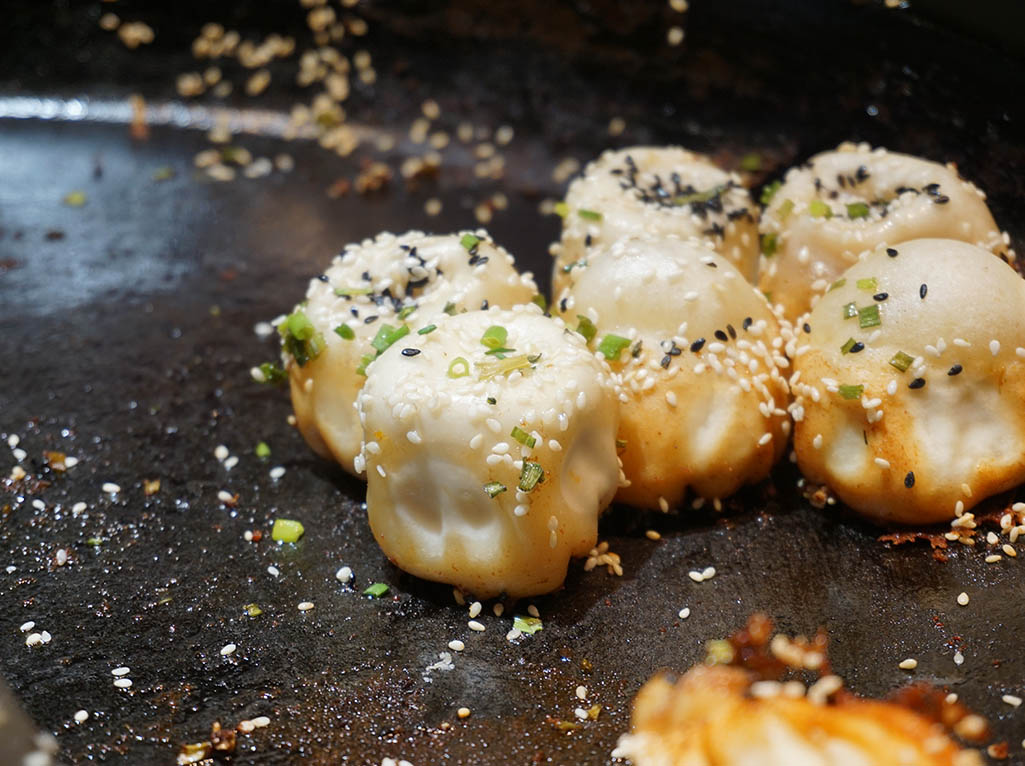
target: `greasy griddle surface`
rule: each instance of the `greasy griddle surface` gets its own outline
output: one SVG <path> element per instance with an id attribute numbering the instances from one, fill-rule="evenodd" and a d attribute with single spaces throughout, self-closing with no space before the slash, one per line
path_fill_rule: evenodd
<path id="1" fill-rule="evenodd" d="M 1018 758 L 1022 715 L 1000 702 L 1002 693 L 1022 693 L 1020 563 L 983 564 L 984 551 L 957 548 L 943 564 L 924 545 L 893 548 L 875 541 L 880 531 L 801 500 L 790 467 L 727 504 L 726 513 L 643 514 L 616 507 L 602 520 L 601 536 L 624 560 L 622 579 L 572 563 L 564 591 L 537 600 L 545 630 L 514 645 L 505 640 L 514 606 L 499 620 L 484 606 L 485 633 L 471 633 L 448 588 L 413 579 L 386 563 L 366 525 L 362 485 L 311 453 L 287 422 L 287 395 L 251 383 L 248 368 L 275 355 L 273 343 L 254 336 L 253 324 L 287 310 L 341 245 L 387 229 L 473 227 L 472 205 L 498 188 L 511 198 L 489 227 L 496 238 L 547 281 L 546 244 L 557 236 L 557 221 L 536 214 L 538 199 L 561 194 L 549 171 L 566 154 L 585 159 L 606 146 L 651 141 L 683 143 L 729 163 L 753 149 L 767 158 L 765 177 L 849 137 L 956 162 L 988 191 L 997 220 L 1020 242 L 1023 140 L 1020 104 L 1022 68 L 990 50 L 877 8 L 808 2 L 770 15 L 753 6 L 694 2 L 682 52 L 661 44 L 669 13 L 660 3 L 632 16 L 612 2 L 577 17 L 584 32 L 551 33 L 565 18 L 537 3 L 495 6 L 489 19 L 465 1 L 433 15 L 414 3 L 400 22 L 372 4 L 366 11 L 380 29 L 369 41 L 383 75 L 367 108 L 382 128 L 402 135 L 426 95 L 438 97 L 451 130 L 458 118 L 517 127 L 505 184 L 477 183 L 467 165 L 446 167 L 437 181 L 368 198 L 328 199 L 323 189 L 357 169 L 310 146 L 250 138 L 240 142 L 258 155 L 287 150 L 298 160 L 293 174 L 217 185 L 194 174 L 190 158 L 207 145 L 200 132 L 156 127 L 146 142 L 131 141 L 124 125 L 0 121 L 0 432 L 19 434 L 41 484 L 4 485 L 0 506 L 0 669 L 38 725 L 57 734 L 65 759 L 169 764 L 181 742 L 205 739 L 211 725 L 268 715 L 272 725 L 241 738 L 234 763 L 378 763 L 386 756 L 427 763 L 606 763 L 619 734 L 628 728 L 630 699 L 646 678 L 661 667 L 682 671 L 703 656 L 703 641 L 728 634 L 759 609 L 790 631 L 830 630 L 833 665 L 854 691 L 881 696 L 913 677 L 949 687 L 990 719 Z M 193 24 L 158 27 L 159 46 L 130 55 L 94 29 L 95 12 L 70 12 L 49 36 L 90 54 L 79 66 L 23 38 L 20 57 L 5 52 L 4 93 L 125 94 L 140 81 L 158 97 L 190 62 L 175 53 L 212 14 L 196 5 Z M 567 735 L 546 719 L 572 720 L 578 683 L 604 708 L 599 719 Z M 308 530 L 299 545 L 279 547 L 268 539 L 277 516 L 300 519 Z M 83 462 L 62 476 L 47 473 L 40 457 L 47 448 L 65 451 Z M 454 637 L 467 642 L 452 670 L 424 673 Z M 51 644 L 29 650 L 17 628 L 28 619 L 54 635 Z M 12 27 L 31 33 L 36 3 L 12 14 Z M 129 665 L 132 691 L 114 689 L 110 669 Z M 627 117 L 627 134 L 611 140 L 604 128 L 614 114 Z M 375 580 L 392 586 L 387 598 L 372 601 L 359 593 Z M 230 473 L 212 455 L 220 443 L 241 459 Z M 89 203 L 77 210 L 60 203 L 72 189 L 85 189 Z M 333 574 L 344 563 L 355 570 L 354 588 L 340 585 Z M 686 573 L 714 565 L 716 578 L 696 585 Z M 432 195 L 446 204 L 438 219 L 421 212 Z M 221 488 L 241 495 L 234 511 L 216 500 Z M 141 481 L 160 477 L 160 493 L 145 498 Z M 260 439 L 274 450 L 268 462 L 251 454 Z M 153 170 L 170 165 L 176 178 L 154 183 Z M 909 655 L 920 661 L 913 675 L 896 668 Z M 114 499 L 100 492 L 107 480 L 124 488 Z M 67 566 L 54 565 L 58 547 L 72 551 Z M 93 713 L 83 726 L 70 721 L 80 707 Z M 263 530 L 263 542 L 244 542 L 245 530 Z M 242 613 L 249 602 L 264 609 L 256 619 Z M 267 475 L 275 464 L 288 469 L 278 482 Z M 954 602 L 962 589 L 972 596 L 964 609 Z M 218 653 L 230 641 L 239 647 L 229 659 Z M 89 508 L 75 518 L 69 508 L 80 500 Z"/>

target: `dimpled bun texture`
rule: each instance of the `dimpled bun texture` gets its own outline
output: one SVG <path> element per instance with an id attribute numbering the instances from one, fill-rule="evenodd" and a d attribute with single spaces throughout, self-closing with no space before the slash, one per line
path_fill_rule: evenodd
<path id="1" fill-rule="evenodd" d="M 568 190 L 561 243 L 552 246 L 556 259 L 553 276 L 553 294 L 557 301 L 567 282 L 566 270 L 570 265 L 594 258 L 624 235 L 646 233 L 653 236 L 675 235 L 705 239 L 752 283 L 756 281 L 759 253 L 757 224 L 758 208 L 736 174 L 725 172 L 705 157 L 677 147 L 634 147 L 620 150 L 608 150 L 586 167 L 583 176 L 573 181 Z"/>
<path id="2" fill-rule="evenodd" d="M 842 275 L 842 285 L 828 291 L 807 319 L 811 332 L 800 339 L 791 386 L 794 394 L 795 446 L 799 466 L 809 480 L 829 486 L 850 507 L 879 521 L 922 524 L 950 519 L 983 499 L 1025 481 L 1025 283 L 1011 267 L 981 248 L 953 240 L 923 239 L 899 244 L 870 254 Z M 863 313 L 845 320 L 850 303 Z M 878 326 L 870 313 L 865 323 L 865 310 L 878 309 Z"/>
<path id="3" fill-rule="evenodd" d="M 508 310 L 476 311 L 438 319 L 436 330 L 426 335 L 413 334 L 390 347 L 372 366 L 358 402 L 367 440 L 363 452 L 368 480 L 367 505 L 370 526 L 383 551 L 397 566 L 417 576 L 454 585 L 483 599 L 504 593 L 516 598 L 550 592 L 562 585 L 570 557 L 584 555 L 596 544 L 598 515 L 612 499 L 620 476 L 615 444 L 618 414 L 609 368 L 589 351 L 581 338 L 531 304 Z M 489 354 L 480 339 L 493 325 L 506 331 L 504 360 Z M 542 468 L 543 480 L 521 492 L 524 461 Z"/>
<path id="4" fill-rule="evenodd" d="M 719 666 L 697 666 L 675 684 L 660 675 L 643 686 L 634 702 L 631 733 L 622 737 L 614 756 L 628 759 L 636 766 L 983 766 L 978 751 L 962 750 L 937 724 L 898 704 L 847 696 L 830 705 L 816 704 L 807 698 L 780 696 L 760 698 L 749 697 L 750 679 L 748 673 L 738 668 Z"/>
<path id="5" fill-rule="evenodd" d="M 816 155 L 806 165 L 790 169 L 762 216 L 760 226 L 764 235 L 777 238 L 775 254 L 762 260 L 760 288 L 775 302 L 783 305 L 785 315 L 792 320 L 808 310 L 820 294 L 866 250 L 917 238 L 936 237 L 961 240 L 1013 259 L 979 189 L 959 177 L 956 168 L 907 155 L 871 148 L 866 144 L 845 143 L 836 150 Z"/>
<path id="6" fill-rule="evenodd" d="M 734 493 L 741 485 L 764 478 L 783 451 L 789 434 L 787 366 L 780 327 L 764 299 L 726 259 L 699 243 L 671 237 L 656 239 L 634 237 L 618 241 L 604 256 L 573 272 L 564 318 L 569 323 L 585 315 L 596 325 L 595 346 L 609 333 L 631 340 L 611 365 L 621 380 L 621 458 L 629 486 L 620 489 L 617 500 L 642 507 L 664 509 L 681 501 L 688 487 L 704 498 L 719 498 Z"/>
<path id="7" fill-rule="evenodd" d="M 406 325 L 414 332 L 442 314 L 450 302 L 457 310 L 478 309 L 485 300 L 491 305 L 507 307 L 530 301 L 538 292 L 531 275 L 517 273 L 512 256 L 481 230 L 471 234 L 480 240 L 471 254 L 461 241 L 469 232 L 446 235 L 430 235 L 415 231 L 399 235 L 387 233 L 348 247 L 334 259 L 323 276 L 310 281 L 303 311 L 325 340 L 326 348 L 302 367 L 286 353 L 285 361 L 289 374 L 292 401 L 298 427 L 308 444 L 321 456 L 335 458 L 347 471 L 354 472 L 354 460 L 360 449 L 362 431 L 355 408 L 356 397 L 366 378 L 357 371 L 364 356 L 378 353 L 371 343 L 384 324 L 397 328 Z M 344 323 L 355 337 L 346 340 L 334 331 Z M 401 320 L 396 316 L 405 309 L 408 313 Z"/>

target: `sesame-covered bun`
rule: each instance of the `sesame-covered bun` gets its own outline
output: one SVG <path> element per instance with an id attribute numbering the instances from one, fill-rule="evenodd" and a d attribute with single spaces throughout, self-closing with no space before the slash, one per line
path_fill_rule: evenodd
<path id="1" fill-rule="evenodd" d="M 781 329 L 765 301 L 728 260 L 699 243 L 668 237 L 660 239 L 632 237 L 618 241 L 604 256 L 574 271 L 566 294 L 564 320 L 575 327 L 583 316 L 595 329 L 592 347 L 604 353 L 621 381 L 620 455 L 629 485 L 620 489 L 616 499 L 638 506 L 664 509 L 681 501 L 689 487 L 701 497 L 721 499 L 745 484 L 765 478 L 785 447 L 790 424 L 786 411 L 788 401 Z"/>
<path id="2" fill-rule="evenodd" d="M 446 235 L 430 235 L 415 231 L 400 235 L 385 233 L 346 248 L 320 277 L 311 280 L 304 300 L 279 328 L 284 338 L 284 357 L 297 424 L 308 444 L 320 455 L 336 459 L 347 471 L 353 472 L 353 462 L 360 449 L 362 432 L 355 408 L 356 395 L 364 383 L 366 370 L 379 351 L 407 331 L 415 331 L 448 312 L 480 309 L 482 305 L 509 306 L 530 301 L 538 292 L 531 275 L 517 273 L 512 256 L 493 242 L 484 230 Z"/>
<path id="3" fill-rule="evenodd" d="M 736 667 L 696 666 L 675 683 L 661 675 L 645 683 L 634 702 L 631 733 L 623 736 L 614 755 L 641 766 L 797 766 L 983 766 L 978 751 L 961 749 L 938 724 L 902 705 L 846 695 L 826 704 L 809 696 L 751 694 L 754 687 L 749 673 Z"/>
<path id="4" fill-rule="evenodd" d="M 357 401 L 367 440 L 358 461 L 366 463 L 368 522 L 384 553 L 399 567 L 422 578 L 451 584 L 480 597 L 538 595 L 562 585 L 570 557 L 585 555 L 596 543 L 598 514 L 612 499 L 620 477 L 615 445 L 618 411 L 609 369 L 589 351 L 583 339 L 530 304 L 510 310 L 476 311 L 438 319 L 436 329 L 427 334 L 413 333 L 393 345 L 373 364 Z"/>
<path id="5" fill-rule="evenodd" d="M 1014 258 L 987 207 L 981 190 L 959 177 L 955 167 L 859 144 L 844 143 L 836 150 L 816 155 L 806 164 L 788 171 L 783 184 L 774 194 L 760 221 L 764 253 L 760 274 L 760 287 L 774 304 L 782 304 L 786 316 L 793 320 L 809 309 L 820 294 L 863 253 L 874 248 L 923 237 L 954 238 Z"/>
<path id="6" fill-rule="evenodd" d="M 586 167 L 583 176 L 571 182 L 561 211 L 564 217 L 561 243 L 552 246 L 556 259 L 553 275 L 553 296 L 558 300 L 573 268 L 596 257 L 621 237 L 644 233 L 654 236 L 674 235 L 701 238 L 734 265 L 749 281 L 756 281 L 758 265 L 757 207 L 737 174 L 724 171 L 705 157 L 677 147 L 632 147 L 619 150 L 608 150 Z"/>
<path id="7" fill-rule="evenodd" d="M 953 240 L 920 239 L 877 250 L 846 271 L 811 312 L 797 342 L 793 389 L 794 444 L 800 468 L 808 479 L 829 486 L 850 507 L 881 522 L 928 523 L 954 518 L 986 497 L 1025 482 L 1025 283 L 1011 267 L 981 248 Z M 971 523 L 971 514 L 955 524 Z"/>

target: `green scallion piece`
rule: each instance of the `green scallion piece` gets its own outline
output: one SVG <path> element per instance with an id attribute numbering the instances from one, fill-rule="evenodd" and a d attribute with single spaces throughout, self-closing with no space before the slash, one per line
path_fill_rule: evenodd
<path id="1" fill-rule="evenodd" d="M 851 219 L 865 218 L 869 216 L 870 212 L 869 206 L 864 201 L 846 204 L 847 217 Z"/>
<path id="2" fill-rule="evenodd" d="M 256 617 L 263 614 L 263 610 L 255 603 L 250 603 L 243 607 L 248 616 L 252 617 Z"/>
<path id="3" fill-rule="evenodd" d="M 91 546 L 98 546 L 102 544 L 103 540 L 99 537 L 91 537 L 86 540 L 87 544 Z"/>
<path id="4" fill-rule="evenodd" d="M 843 306 L 842 313 L 843 319 L 845 320 L 859 316 L 858 315 L 858 309 L 855 302 L 851 302 Z"/>
<path id="5" fill-rule="evenodd" d="M 418 308 L 416 304 L 412 304 L 402 308 L 397 315 L 397 319 L 403 320 L 410 316 Z"/>
<path id="6" fill-rule="evenodd" d="M 271 535 L 272 539 L 278 542 L 291 543 L 297 542 L 304 535 L 304 528 L 301 522 L 287 519 L 276 519 L 273 525 Z"/>
<path id="7" fill-rule="evenodd" d="M 682 195 L 678 195 L 672 198 L 673 205 L 680 206 L 688 205 L 694 203 L 706 203 L 718 196 L 727 189 L 727 185 L 722 184 L 703 191 L 699 191 Z"/>
<path id="8" fill-rule="evenodd" d="M 354 331 L 348 324 L 341 324 L 333 330 L 337 335 L 346 340 L 352 340 L 356 337 Z"/>
<path id="9" fill-rule="evenodd" d="M 627 348 L 630 344 L 630 339 L 614 334 L 606 334 L 598 345 L 598 351 L 604 355 L 607 360 L 612 361 L 618 360 L 623 350 Z"/>
<path id="10" fill-rule="evenodd" d="M 498 325 L 492 325 L 487 328 L 480 339 L 480 343 L 484 346 L 490 349 L 498 349 L 504 347 L 509 333 L 505 327 Z"/>
<path id="11" fill-rule="evenodd" d="M 151 176 L 154 181 L 162 181 L 172 179 L 175 175 L 175 171 L 173 167 L 169 166 L 161 166 L 154 170 Z"/>
<path id="12" fill-rule="evenodd" d="M 87 197 L 84 191 L 76 190 L 65 195 L 64 200 L 65 204 L 71 207 L 80 207 L 86 204 L 87 200 Z"/>
<path id="13" fill-rule="evenodd" d="M 269 457 L 271 454 L 271 450 L 268 444 L 263 441 L 257 443 L 254 449 L 254 454 L 259 458 L 263 459 Z"/>
<path id="14" fill-rule="evenodd" d="M 762 205 L 767 206 L 770 204 L 777 191 L 782 187 L 782 180 L 775 180 L 763 187 L 760 196 L 760 201 Z"/>
<path id="15" fill-rule="evenodd" d="M 334 289 L 334 295 L 341 297 L 349 297 L 361 295 L 368 295 L 373 293 L 372 287 L 339 287 Z"/>
<path id="16" fill-rule="evenodd" d="M 742 157 L 739 164 L 741 170 L 749 172 L 754 172 L 760 170 L 762 166 L 762 157 L 756 152 L 751 152 Z"/>
<path id="17" fill-rule="evenodd" d="M 597 333 L 597 329 L 591 320 L 587 317 L 583 315 L 576 315 L 579 321 L 576 332 L 583 336 L 588 343 L 592 341 Z"/>
<path id="18" fill-rule="evenodd" d="M 560 201 L 555 204 L 553 208 L 553 212 L 562 218 L 566 218 L 569 212 L 569 207 L 567 203 L 563 201 Z"/>
<path id="19" fill-rule="evenodd" d="M 783 201 L 777 210 L 777 216 L 781 222 L 785 222 L 794 210 L 795 204 L 792 200 L 788 198 Z"/>
<path id="20" fill-rule="evenodd" d="M 301 368 L 309 361 L 316 358 L 325 349 L 325 342 L 321 333 L 317 331 L 313 324 L 301 310 L 296 310 L 291 314 L 278 326 L 278 330 L 282 337 L 282 344 L 285 351 L 293 356 Z"/>
<path id="21" fill-rule="evenodd" d="M 542 619 L 528 616 L 527 617 L 516 615 L 514 617 L 513 628 L 519 631 L 523 634 L 532 635 L 542 630 L 543 626 Z"/>
<path id="22" fill-rule="evenodd" d="M 361 361 L 356 370 L 358 375 L 366 376 L 366 371 L 368 366 L 376 357 L 376 355 L 370 354 L 366 354 L 361 357 Z"/>
<path id="23" fill-rule="evenodd" d="M 379 598 L 388 593 L 391 587 L 385 583 L 377 582 L 370 585 L 365 591 L 364 589 L 363 594 L 374 598 Z"/>
<path id="24" fill-rule="evenodd" d="M 875 304 L 869 306 L 862 308 L 858 311 L 859 324 L 860 328 L 867 328 L 881 326 L 881 319 L 879 306 Z"/>
<path id="25" fill-rule="evenodd" d="M 599 212 L 581 208 L 577 210 L 578 215 L 582 218 L 593 221 L 601 221 L 603 217 L 601 213 Z"/>
<path id="26" fill-rule="evenodd" d="M 889 361 L 890 365 L 902 372 L 906 372 L 910 367 L 914 361 L 914 357 L 911 356 L 902 351 L 898 351 Z"/>
<path id="27" fill-rule="evenodd" d="M 811 216 L 815 218 L 824 218 L 829 219 L 833 215 L 831 207 L 825 202 L 821 200 L 815 199 L 810 202 L 808 206 L 808 211 Z"/>
<path id="28" fill-rule="evenodd" d="M 450 364 L 447 373 L 447 377 L 454 379 L 468 376 L 470 373 L 470 366 L 468 361 L 462 357 L 456 357 Z"/>
<path id="29" fill-rule="evenodd" d="M 514 353 L 517 349 L 504 347 L 487 350 L 484 355 L 490 356 L 494 356 L 500 359 L 505 359 L 508 354 Z"/>
<path id="30" fill-rule="evenodd" d="M 524 461 L 518 485 L 519 489 L 524 492 L 531 492 L 544 478 L 544 472 L 540 464 L 530 461 Z"/>
<path id="31" fill-rule="evenodd" d="M 475 364 L 479 379 L 483 381 L 489 380 L 501 375 L 507 375 L 514 371 L 529 368 L 536 362 L 540 355 L 532 357 L 525 354 L 520 354 L 512 357 L 505 357 L 488 360 Z"/>
<path id="32" fill-rule="evenodd" d="M 379 355 L 392 345 L 398 340 L 408 335 L 410 331 L 408 325 L 401 325 L 398 329 L 384 323 L 379 329 L 373 340 L 371 342 L 371 346 L 377 351 Z"/>
<path id="33" fill-rule="evenodd" d="M 534 447 L 536 443 L 536 439 L 526 431 L 515 425 L 510 435 L 518 442 L 530 448 Z"/>
<path id="34" fill-rule="evenodd" d="M 855 400 L 860 398 L 864 391 L 864 385 L 839 385 L 838 390 L 841 397 L 846 400 Z"/>
<path id="35" fill-rule="evenodd" d="M 429 334 L 434 331 L 438 327 L 434 324 L 430 324 L 417 331 L 417 335 L 425 335 Z"/>
<path id="36" fill-rule="evenodd" d="M 486 483 L 483 487 L 484 491 L 489 497 L 493 498 L 507 490 L 506 486 L 500 482 L 494 481 Z"/>
<path id="37" fill-rule="evenodd" d="M 841 347 L 842 354 L 847 354 L 855 346 L 857 342 L 853 338 L 849 338 Z"/>
<path id="38" fill-rule="evenodd" d="M 843 287 L 846 283 L 846 278 L 840 278 L 831 284 L 826 292 L 830 292 L 836 289 Z"/>
<path id="39" fill-rule="evenodd" d="M 776 253 L 778 245 L 778 235 L 774 232 L 769 232 L 761 235 L 761 253 L 767 257 L 771 257 Z"/>
<path id="40" fill-rule="evenodd" d="M 254 379 L 263 384 L 281 384 L 287 381 L 288 375 L 281 367 L 274 363 L 266 362 L 259 365 L 257 369 L 258 375 L 254 370 Z"/>
<path id="41" fill-rule="evenodd" d="M 450 301 L 446 303 L 443 309 L 443 313 L 453 316 L 457 313 L 457 308 L 455 303 Z"/>
<path id="42" fill-rule="evenodd" d="M 536 294 L 531 300 L 531 302 L 540 307 L 542 311 L 547 311 L 547 300 L 543 294 Z"/>
<path id="43" fill-rule="evenodd" d="M 872 292 L 876 292 L 878 288 L 877 279 L 874 277 L 870 277 L 856 280 L 856 285 L 859 290 L 864 290 Z"/>
<path id="44" fill-rule="evenodd" d="M 467 233 L 462 236 L 460 240 L 460 245 L 468 251 L 470 251 L 480 244 L 480 238 L 472 234 Z"/>

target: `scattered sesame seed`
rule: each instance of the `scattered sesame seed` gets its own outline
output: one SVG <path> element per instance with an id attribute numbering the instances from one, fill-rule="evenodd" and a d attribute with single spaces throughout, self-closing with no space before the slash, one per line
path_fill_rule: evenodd
<path id="1" fill-rule="evenodd" d="M 460 719 L 464 719 L 470 716 L 471 712 L 469 708 L 465 707 L 460 707 L 457 711 L 457 715 Z"/>
<path id="2" fill-rule="evenodd" d="M 1006 704 L 1016 708 L 1022 706 L 1023 700 L 1020 696 L 1008 694 L 1004 694 L 1000 699 Z"/>
<path id="3" fill-rule="evenodd" d="M 37 510 L 45 510 L 45 504 L 42 500 L 38 499 L 34 499 L 32 502 L 32 506 Z"/>
<path id="4" fill-rule="evenodd" d="M 284 467 L 280 466 L 276 466 L 271 469 L 269 473 L 270 478 L 275 481 L 283 477 L 286 471 Z"/>
<path id="5" fill-rule="evenodd" d="M 126 689 L 130 688 L 133 684 L 132 680 L 128 678 L 119 678 L 113 681 L 114 686 L 120 689 Z"/>
<path id="6" fill-rule="evenodd" d="M 89 718 L 89 714 L 87 710 L 81 709 L 76 712 L 73 717 L 74 721 L 80 724 L 86 722 Z"/>
<path id="7" fill-rule="evenodd" d="M 227 447 L 223 444 L 217 446 L 214 451 L 214 456 L 218 461 L 223 462 L 229 455 L 229 451 Z"/>
<path id="8" fill-rule="evenodd" d="M 650 529 L 645 532 L 646 537 L 651 540 L 656 541 L 660 540 L 661 536 L 659 532 L 652 529 Z"/>
<path id="9" fill-rule="evenodd" d="M 222 503 L 227 504 L 236 502 L 233 495 L 225 490 L 220 490 L 217 495 L 218 500 Z"/>
<path id="10" fill-rule="evenodd" d="M 992 355 L 996 356 L 1000 350 L 1000 342 L 995 339 L 990 341 L 989 346 Z"/>
<path id="11" fill-rule="evenodd" d="M 276 577 L 280 575 L 280 571 L 276 566 L 270 565 L 266 570 L 271 576 Z"/>
<path id="12" fill-rule="evenodd" d="M 685 35 L 683 28 L 678 26 L 673 26 L 668 29 L 667 34 L 667 42 L 672 46 L 676 46 L 682 43 Z"/>
<path id="13" fill-rule="evenodd" d="M 581 700 L 586 699 L 588 691 L 586 687 L 582 685 L 578 685 L 575 690 L 576 697 Z"/>
<path id="14" fill-rule="evenodd" d="M 314 602 L 305 601 L 299 603 L 297 607 L 299 611 L 308 611 L 314 609 Z"/>
<path id="15" fill-rule="evenodd" d="M 889 469 L 891 467 L 890 462 L 882 458 L 874 458 L 874 463 L 881 468 L 885 469 Z"/>
<path id="16" fill-rule="evenodd" d="M 482 605 L 480 601 L 475 601 L 470 605 L 469 610 L 469 615 L 471 618 L 475 618 L 480 615 L 482 609 Z"/>
<path id="17" fill-rule="evenodd" d="M 236 644 L 232 643 L 228 643 L 220 649 L 221 656 L 229 656 L 235 652 L 237 648 Z"/>
<path id="18" fill-rule="evenodd" d="M 907 658 L 899 663 L 898 668 L 905 670 L 912 670 L 916 669 L 918 665 L 918 661 L 913 658 Z"/>
<path id="19" fill-rule="evenodd" d="M 962 606 L 966 606 L 969 602 L 970 598 L 966 592 L 961 592 L 957 597 L 957 603 Z"/>
<path id="20" fill-rule="evenodd" d="M 87 509 L 87 505 L 85 502 L 79 501 L 72 506 L 72 514 L 77 515 L 83 512 Z"/>
<path id="21" fill-rule="evenodd" d="M 1016 551 L 1012 546 L 1008 544 L 1004 544 L 1002 547 L 1003 552 L 1008 556 L 1013 558 L 1017 556 Z"/>
<path id="22" fill-rule="evenodd" d="M 8 436 L 7 442 L 10 448 L 13 449 L 17 447 L 20 442 L 20 436 L 16 434 L 12 434 Z"/>
<path id="23" fill-rule="evenodd" d="M 33 621 L 27 621 L 20 626 L 20 632 L 26 633 L 30 631 L 34 628 L 36 623 Z"/>
<path id="24" fill-rule="evenodd" d="M 475 620 L 471 620 L 467 623 L 469 628 L 474 631 L 481 632 L 485 631 L 485 626 L 481 623 Z"/>
<path id="25" fill-rule="evenodd" d="M 271 723 L 269 717 L 265 716 L 258 716 L 258 717 L 251 719 L 251 723 L 257 728 L 262 728 L 267 726 Z"/>
<path id="26" fill-rule="evenodd" d="M 102 486 L 102 492 L 109 494 L 116 494 L 120 492 L 121 488 L 118 484 L 111 482 L 105 482 Z"/>
<path id="27" fill-rule="evenodd" d="M 447 647 L 452 650 L 457 652 L 465 650 L 465 644 L 460 640 L 456 639 L 449 642 Z"/>
<path id="28" fill-rule="evenodd" d="M 663 513 L 667 513 L 669 510 L 669 506 L 668 502 L 665 497 L 660 496 L 658 499 L 659 508 Z"/>
<path id="29" fill-rule="evenodd" d="M 540 616 L 539 612 L 537 608 L 534 604 L 530 604 L 527 608 L 528 615 L 533 616 L 531 617 L 539 618 Z"/>
<path id="30" fill-rule="evenodd" d="M 238 456 L 230 456 L 225 460 L 223 465 L 226 470 L 230 470 L 238 464 L 239 460 Z"/>
<path id="31" fill-rule="evenodd" d="M 30 647 L 42 644 L 42 635 L 39 633 L 31 633 L 26 637 L 25 641 L 25 645 Z"/>
<path id="32" fill-rule="evenodd" d="M 574 711 L 574 715 L 580 720 L 587 720 L 588 716 L 587 711 L 580 707 L 577 707 Z"/>
<path id="33" fill-rule="evenodd" d="M 347 583 L 352 580 L 353 574 L 351 568 L 347 566 L 343 566 L 337 570 L 335 576 L 338 581 L 342 583 Z"/>
<path id="34" fill-rule="evenodd" d="M 690 617 L 691 611 L 690 607 L 685 607 L 678 611 L 678 617 L 681 619 L 686 619 Z"/>
<path id="35" fill-rule="evenodd" d="M 963 664 L 965 658 L 962 652 L 959 650 L 954 653 L 953 659 L 954 663 L 959 666 Z"/>
<path id="36" fill-rule="evenodd" d="M 504 612 L 504 605 L 499 602 L 493 605 L 492 611 L 496 617 L 501 617 Z"/>
<path id="37" fill-rule="evenodd" d="M 121 666 L 112 670 L 111 674 L 116 677 L 121 677 L 126 675 L 130 673 L 130 668 L 126 666 Z"/>
<path id="38" fill-rule="evenodd" d="M 1003 559 L 1001 555 L 995 554 L 991 554 L 986 556 L 985 561 L 987 563 L 995 563 Z"/>

